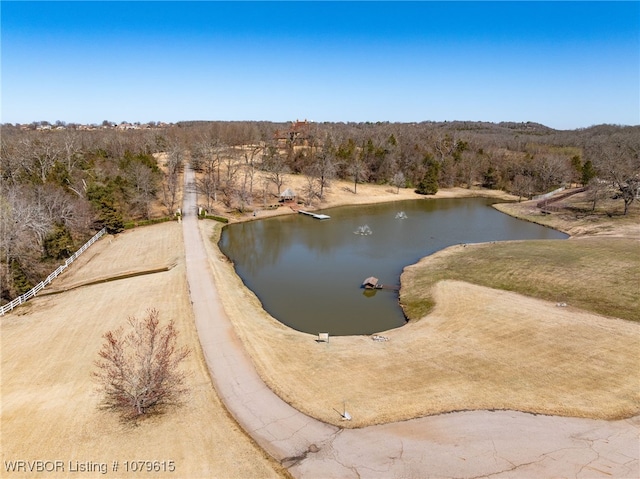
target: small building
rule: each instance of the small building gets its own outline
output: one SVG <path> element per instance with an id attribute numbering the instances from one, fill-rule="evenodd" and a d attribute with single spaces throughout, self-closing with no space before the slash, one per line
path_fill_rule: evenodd
<path id="1" fill-rule="evenodd" d="M 378 283 L 378 278 L 373 277 L 369 277 L 364 280 L 364 281 L 362 285 L 365 289 L 375 289 L 379 288 Z"/>
<path id="2" fill-rule="evenodd" d="M 280 200 L 284 202 L 288 202 L 291 201 L 295 202 L 297 196 L 295 192 L 291 189 L 287 187 L 280 195 Z"/>

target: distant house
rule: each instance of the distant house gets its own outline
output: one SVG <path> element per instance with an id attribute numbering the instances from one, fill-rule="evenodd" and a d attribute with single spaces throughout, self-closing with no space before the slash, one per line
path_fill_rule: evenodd
<path id="1" fill-rule="evenodd" d="M 287 187 L 280 195 L 280 200 L 285 202 L 290 201 L 295 201 L 297 196 L 295 192 L 291 189 Z"/>
<path id="2" fill-rule="evenodd" d="M 289 129 L 285 131 L 277 130 L 274 135 L 274 139 L 275 139 L 279 148 L 285 148 L 288 144 L 295 145 L 307 145 L 311 135 L 310 123 L 306 119 L 302 121 L 297 120 L 291 123 Z"/>

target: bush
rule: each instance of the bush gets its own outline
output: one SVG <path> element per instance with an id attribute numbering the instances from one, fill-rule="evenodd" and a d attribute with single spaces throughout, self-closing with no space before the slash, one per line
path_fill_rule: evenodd
<path id="1" fill-rule="evenodd" d="M 180 370 L 180 365 L 190 352 L 186 347 L 177 348 L 178 333 L 172 320 L 165 326 L 160 326 L 159 313 L 156 309 L 149 309 L 145 318 L 141 320 L 134 317 L 128 319 L 129 330 L 125 332 L 123 327 L 103 334 L 105 341 L 99 353 L 99 358 L 95 363 L 97 370 L 92 374 L 98 383 L 98 389 L 102 393 L 104 406 L 117 410 L 127 419 L 134 419 L 158 407 L 177 403 L 179 399 L 186 391 L 184 384 L 187 375 Z"/>

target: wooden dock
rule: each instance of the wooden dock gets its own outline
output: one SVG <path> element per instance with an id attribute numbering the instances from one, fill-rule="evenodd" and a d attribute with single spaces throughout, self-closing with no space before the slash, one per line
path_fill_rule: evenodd
<path id="1" fill-rule="evenodd" d="M 330 216 L 328 215 L 322 214 L 318 214 L 301 210 L 298 210 L 298 213 L 306 215 L 311 216 L 316 219 L 324 220 L 325 219 L 330 219 Z"/>

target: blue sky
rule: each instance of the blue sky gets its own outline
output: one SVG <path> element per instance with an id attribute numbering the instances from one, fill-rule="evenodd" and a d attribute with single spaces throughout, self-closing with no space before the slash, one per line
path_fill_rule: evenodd
<path id="1" fill-rule="evenodd" d="M 315 121 L 536 121 L 558 129 L 570 129 L 605 123 L 640 125 L 640 2 L 137 2 L 1 2 L 1 122 L 17 123 L 46 120 L 85 123 L 109 121 L 254 120 L 287 121 L 306 118 Z"/>

